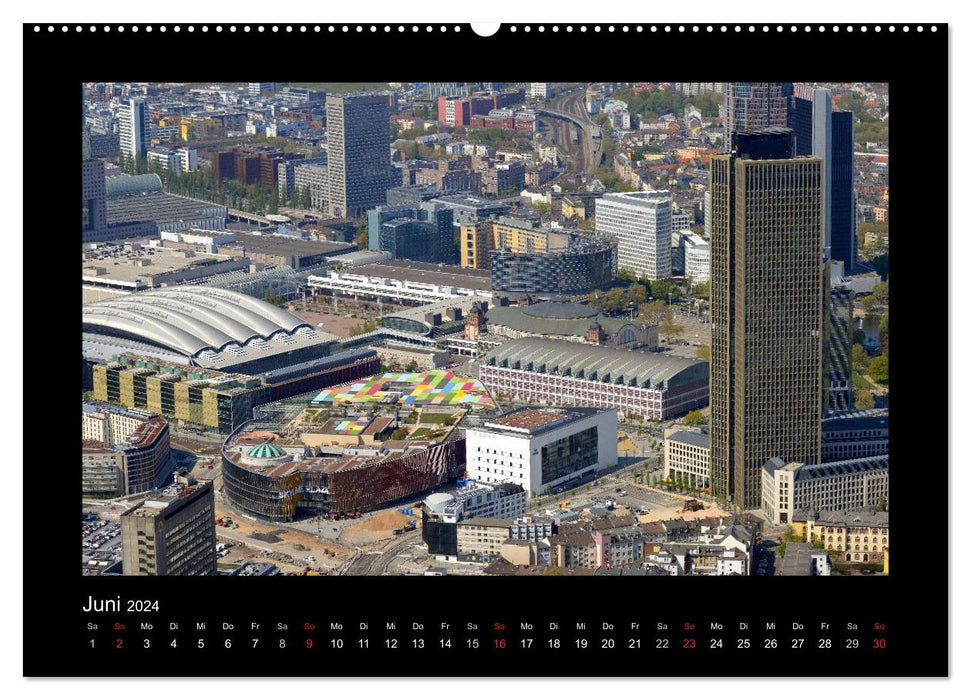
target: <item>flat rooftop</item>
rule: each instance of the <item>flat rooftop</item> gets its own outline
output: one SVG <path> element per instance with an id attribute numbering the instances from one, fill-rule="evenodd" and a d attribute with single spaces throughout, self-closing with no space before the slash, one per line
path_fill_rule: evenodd
<path id="1" fill-rule="evenodd" d="M 593 408 L 581 407 L 557 408 L 535 407 L 524 407 L 515 409 L 484 423 L 484 429 L 522 433 L 537 434 L 549 429 L 591 416 L 604 411 Z"/>
<path id="2" fill-rule="evenodd" d="M 129 253 L 120 246 L 95 250 L 95 256 L 82 261 L 82 280 L 93 282 L 113 280 L 134 283 L 138 278 L 147 282 L 152 277 L 197 267 L 236 260 L 243 264 L 243 252 L 212 254 L 197 252 L 187 257 L 187 251 L 164 248 L 144 248 L 136 253 Z M 88 268 L 104 268 L 103 275 L 84 270 Z M 103 256 L 98 260 L 97 255 Z"/>
<path id="3" fill-rule="evenodd" d="M 394 260 L 373 264 L 355 266 L 352 271 L 355 274 L 445 286 L 491 291 L 491 273 L 486 270 L 475 270 L 458 266 L 400 260 Z"/>
<path id="4" fill-rule="evenodd" d="M 239 249 L 242 256 L 242 248 L 248 253 L 302 256 L 338 254 L 353 252 L 357 249 L 356 244 L 316 240 L 308 240 L 290 236 L 277 234 L 261 235 L 253 233 L 243 233 L 235 232 L 236 239 L 235 243 L 221 245 L 219 250 Z"/>

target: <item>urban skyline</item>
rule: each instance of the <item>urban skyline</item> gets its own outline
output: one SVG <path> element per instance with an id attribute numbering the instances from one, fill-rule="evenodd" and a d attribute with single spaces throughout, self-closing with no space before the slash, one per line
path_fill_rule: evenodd
<path id="1" fill-rule="evenodd" d="M 82 135 L 83 572 L 87 575 L 598 575 L 609 571 L 656 576 L 889 574 L 889 222 L 887 85 L 862 83 L 278 83 L 86 83 Z M 846 524 L 866 523 L 862 542 Z"/>

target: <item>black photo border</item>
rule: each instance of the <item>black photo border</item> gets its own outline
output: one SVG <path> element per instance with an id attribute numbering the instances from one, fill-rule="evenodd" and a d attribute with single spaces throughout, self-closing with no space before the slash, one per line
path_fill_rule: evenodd
<path id="1" fill-rule="evenodd" d="M 78 443 L 69 430 L 37 420 L 64 396 L 76 396 L 81 378 L 75 359 L 37 361 L 37 341 L 65 348 L 80 340 L 80 286 L 58 284 L 56 301 L 38 302 L 34 282 L 24 288 L 25 319 L 41 314 L 49 335 L 25 337 L 25 418 L 24 445 L 53 445 L 54 454 L 24 459 L 24 674 L 30 676 L 633 676 L 637 677 L 882 676 L 943 676 L 948 674 L 948 548 L 946 472 L 949 458 L 946 440 L 936 436 L 948 397 L 946 359 L 923 343 L 909 315 L 920 313 L 920 326 L 947 327 L 947 304 L 938 302 L 918 309 L 901 293 L 892 290 L 894 405 L 890 420 L 893 550 L 890 576 L 810 578 L 439 577 L 199 578 L 81 577 L 76 534 L 80 475 L 69 455 Z M 926 96 L 948 96 L 948 25 L 858 25 L 586 24 L 504 25 L 493 37 L 480 37 L 467 25 L 248 24 L 54 25 L 24 24 L 25 90 L 36 80 L 45 86 L 44 100 L 25 100 L 25 212 L 67 242 L 76 232 L 82 83 L 92 81 L 176 82 L 305 81 L 644 81 L 671 80 L 833 82 L 888 82 L 893 99 L 890 172 L 894 234 L 890 269 L 905 275 L 910 260 L 926 253 L 927 200 L 916 195 L 928 187 L 928 155 L 935 157 L 935 172 L 948 172 L 939 141 L 928 148 L 929 119 L 936 134 L 947 133 L 939 110 L 929 117 Z M 756 650 L 611 652 L 593 649 L 581 654 L 506 650 L 402 650 L 399 654 L 264 652 L 206 651 L 87 653 L 82 605 L 89 597 L 160 600 L 158 620 L 207 621 L 210 630 L 226 621 L 287 622 L 291 636 L 305 621 L 409 625 L 413 623 L 462 625 L 475 621 L 482 639 L 518 638 L 523 620 L 541 628 L 554 618 L 567 630 L 574 622 L 668 624 L 679 638 L 685 622 L 705 627 L 715 619 L 729 630 L 739 621 L 805 624 L 807 630 L 821 621 L 861 624 L 860 638 L 870 639 L 874 624 L 885 625 L 886 650 L 861 649 L 859 654 Z M 77 273 L 76 250 L 67 244 L 46 252 L 44 277 L 71 281 Z M 50 651 L 49 641 L 54 635 L 75 645 L 74 650 Z M 646 56 L 671 56 L 663 68 L 648 67 Z M 420 61 L 395 60 L 410 44 Z M 32 251 L 32 223 L 23 232 L 27 257 Z M 25 281 L 38 273 L 24 263 Z"/>

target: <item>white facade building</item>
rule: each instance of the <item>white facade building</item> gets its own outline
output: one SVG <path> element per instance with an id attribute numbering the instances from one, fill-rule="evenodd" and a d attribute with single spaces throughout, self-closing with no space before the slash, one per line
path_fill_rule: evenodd
<path id="1" fill-rule="evenodd" d="M 661 280 L 671 276 L 671 255 L 672 209 L 670 193 L 666 191 L 651 192 L 614 193 L 606 194 L 596 202 L 596 233 L 614 238 L 618 247 L 618 267 L 628 270 L 638 277 L 645 277 L 650 280 Z"/>
<path id="2" fill-rule="evenodd" d="M 695 233 L 682 237 L 681 242 L 684 258 L 684 271 L 685 277 L 689 278 L 692 284 L 700 284 L 710 281 L 710 249 L 708 243 Z"/>
<path id="3" fill-rule="evenodd" d="M 147 145 L 147 110 L 144 101 L 140 100 L 130 99 L 119 110 L 118 116 L 119 122 L 119 133 L 120 151 L 122 156 L 131 160 L 135 160 L 145 156 Z"/>
<path id="4" fill-rule="evenodd" d="M 467 472 L 470 477 L 487 484 L 515 483 L 531 494 L 539 494 L 584 475 L 595 473 L 617 463 L 617 410 L 600 410 L 589 408 L 550 408 L 528 407 L 516 409 L 478 427 L 467 429 Z"/>
<path id="5" fill-rule="evenodd" d="M 529 84 L 528 96 L 534 98 L 547 99 L 549 95 L 549 83 L 534 83 Z"/>

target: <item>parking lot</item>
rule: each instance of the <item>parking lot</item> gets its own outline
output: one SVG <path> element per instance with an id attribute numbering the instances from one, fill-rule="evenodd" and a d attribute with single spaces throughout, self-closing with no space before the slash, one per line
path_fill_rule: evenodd
<path id="1" fill-rule="evenodd" d="M 82 571 L 87 574 L 103 571 L 119 561 L 121 557 L 121 547 L 120 524 L 99 518 L 98 513 L 86 512 L 82 519 Z"/>

